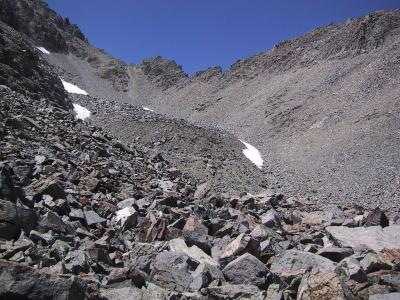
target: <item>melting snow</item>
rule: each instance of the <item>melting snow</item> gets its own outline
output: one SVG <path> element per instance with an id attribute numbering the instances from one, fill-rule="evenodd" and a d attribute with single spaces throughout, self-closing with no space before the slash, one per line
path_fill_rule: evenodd
<path id="1" fill-rule="evenodd" d="M 67 82 L 62 79 L 61 80 L 63 85 L 65 89 L 68 93 L 79 94 L 83 95 L 87 95 L 89 94 L 85 91 L 81 89 L 75 85 L 72 84 Z"/>
<path id="2" fill-rule="evenodd" d="M 45 54 L 49 55 L 50 53 L 46 48 L 42 47 L 36 47 L 38 50 Z"/>
<path id="3" fill-rule="evenodd" d="M 243 150 L 243 154 L 259 168 L 262 169 L 263 164 L 263 160 L 259 151 L 253 146 L 241 140 L 240 141 L 248 148 Z"/>
<path id="4" fill-rule="evenodd" d="M 143 110 L 148 111 L 154 112 L 155 111 L 147 107 L 143 106 L 143 108 L 142 106 Z"/>
<path id="5" fill-rule="evenodd" d="M 81 106 L 81 105 L 73 103 L 75 104 L 73 104 L 75 115 L 76 113 L 76 119 L 80 119 L 83 120 L 91 115 L 91 112 L 87 109 L 86 108 Z"/>

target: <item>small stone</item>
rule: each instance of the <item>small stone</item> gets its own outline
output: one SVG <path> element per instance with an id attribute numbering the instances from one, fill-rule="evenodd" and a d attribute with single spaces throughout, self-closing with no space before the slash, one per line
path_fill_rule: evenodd
<path id="1" fill-rule="evenodd" d="M 189 217 L 187 220 L 185 225 L 182 231 L 183 236 L 185 240 L 188 245 L 195 245 L 197 246 L 207 253 L 211 253 L 211 243 L 208 237 L 208 228 L 203 224 L 201 220 L 195 217 Z"/>
<path id="2" fill-rule="evenodd" d="M 259 242 L 255 240 L 250 236 L 248 236 L 242 233 L 234 240 L 224 247 L 223 252 L 221 256 L 221 258 L 226 258 L 240 255 L 246 252 L 252 253 L 253 254 L 257 256 L 259 251 L 260 251 L 260 246 Z"/>
<path id="3" fill-rule="evenodd" d="M 357 282 L 362 283 L 366 282 L 368 279 L 366 274 L 361 266 L 360 262 L 356 259 L 352 257 L 348 257 L 348 258 L 343 259 L 338 266 L 338 268 L 343 270 L 348 278 L 349 278 Z"/>

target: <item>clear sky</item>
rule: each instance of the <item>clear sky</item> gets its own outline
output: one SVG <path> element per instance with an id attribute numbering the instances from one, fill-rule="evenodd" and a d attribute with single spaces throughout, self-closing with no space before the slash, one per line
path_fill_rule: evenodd
<path id="1" fill-rule="evenodd" d="M 363 16 L 374 10 L 400 8 L 400 0 L 139 0 L 44 0 L 56 11 L 78 25 L 93 45 L 104 50 L 128 63 L 140 63 L 142 59 L 158 55 L 177 61 L 189 74 L 217 65 L 227 68 L 237 60 L 242 59 L 259 52 L 268 50 L 281 41 L 293 38 L 313 29 L 331 23 L 338 23 L 352 17 Z"/>

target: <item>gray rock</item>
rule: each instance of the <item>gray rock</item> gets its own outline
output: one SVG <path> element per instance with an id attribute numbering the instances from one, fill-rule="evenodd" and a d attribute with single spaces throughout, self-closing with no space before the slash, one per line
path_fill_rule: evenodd
<path id="1" fill-rule="evenodd" d="M 65 199 L 65 193 L 62 182 L 58 179 L 59 174 L 54 174 L 48 178 L 40 180 L 30 185 L 27 189 L 34 197 L 36 199 L 40 198 L 41 196 L 45 194 L 49 195 L 54 199 Z"/>
<path id="2" fill-rule="evenodd" d="M 369 296 L 369 300 L 396 300 L 400 299 L 400 293 L 398 292 L 393 292 L 395 293 L 378 294 L 371 295 Z"/>
<path id="3" fill-rule="evenodd" d="M 69 278 L 54 276 L 41 272 L 35 269 L 18 264 L 0 260 L 0 298 L 5 299 L 55 299 L 60 300 L 77 299 L 75 300 L 86 299 L 86 286 L 76 277 Z"/>
<path id="4" fill-rule="evenodd" d="M 367 281 L 368 279 L 366 274 L 361 266 L 360 262 L 356 259 L 352 257 L 348 257 L 348 258 L 343 259 L 338 266 L 338 269 L 342 270 L 348 279 L 349 278 L 357 282 L 362 283 Z"/>
<path id="5" fill-rule="evenodd" d="M 134 198 L 130 198 L 126 199 L 122 201 L 120 201 L 117 205 L 117 206 L 119 209 L 123 209 L 127 207 L 134 207 L 132 206 L 136 205 L 137 200 Z"/>
<path id="6" fill-rule="evenodd" d="M 34 228 L 36 227 L 37 220 L 37 216 L 34 210 L 24 208 L 9 201 L 0 200 L 0 238 L 9 239 L 16 239 L 20 234 L 22 228 L 27 235 Z"/>
<path id="7" fill-rule="evenodd" d="M 282 236 L 277 233 L 276 231 L 261 224 L 258 224 L 253 230 L 250 234 L 251 237 L 261 242 L 269 238 L 279 241 L 280 241 L 284 240 Z"/>
<path id="8" fill-rule="evenodd" d="M 393 267 L 387 263 L 380 258 L 377 254 L 373 253 L 367 253 L 363 259 L 360 262 L 361 267 L 368 273 L 377 271 L 382 270 L 389 270 Z"/>
<path id="9" fill-rule="evenodd" d="M 187 220 L 185 225 L 182 231 L 183 236 L 185 240 L 188 245 L 195 245 L 197 246 L 207 253 L 211 253 L 211 243 L 208 237 L 208 229 L 199 218 L 194 217 L 190 216 Z"/>
<path id="10" fill-rule="evenodd" d="M 240 255 L 246 252 L 250 253 L 256 256 L 258 256 L 258 255 L 260 251 L 260 246 L 259 242 L 255 240 L 250 236 L 246 235 L 242 233 L 235 239 L 223 248 L 223 252 L 222 253 L 221 258 L 227 258 Z"/>
<path id="11" fill-rule="evenodd" d="M 85 219 L 84 213 L 83 213 L 82 209 L 71 209 L 70 213 L 69 214 L 70 220 L 75 221 L 84 221 Z"/>
<path id="12" fill-rule="evenodd" d="M 228 264 L 222 271 L 226 279 L 231 282 L 235 284 L 253 284 L 261 288 L 266 288 L 267 277 L 269 270 L 262 262 L 252 255 L 248 253 L 246 253 L 237 258 Z"/>
<path id="13" fill-rule="evenodd" d="M 169 242 L 169 245 L 170 251 L 179 255 L 183 254 L 200 263 L 203 263 L 214 266 L 218 266 L 218 263 L 212 258 L 195 245 L 190 247 L 188 247 L 183 239 L 174 239 Z"/>
<path id="14" fill-rule="evenodd" d="M 77 275 L 82 272 L 83 273 L 88 273 L 89 271 L 89 267 L 88 260 L 87 256 L 85 252 L 81 250 L 73 250 L 75 251 L 70 251 L 65 258 L 65 267 L 67 271 L 73 274 Z"/>
<path id="15" fill-rule="evenodd" d="M 37 230 L 42 233 L 46 233 L 48 230 L 52 230 L 59 233 L 64 233 L 71 232 L 71 229 L 63 221 L 59 216 L 54 213 L 50 211 L 45 214 L 39 217 L 38 226 L 37 225 Z"/>
<path id="16" fill-rule="evenodd" d="M 110 287 L 106 289 L 101 290 L 101 295 L 107 299 L 112 300 L 122 300 L 120 299 L 128 300 L 132 300 L 143 299 L 143 294 L 142 290 L 134 286 L 120 286 L 122 287 L 116 286 L 118 287 Z"/>
<path id="17" fill-rule="evenodd" d="M 171 252 L 162 252 L 157 255 L 154 261 L 153 266 L 151 273 L 152 280 L 157 284 L 162 287 L 168 289 L 179 291 L 179 292 L 188 291 L 191 283 L 192 283 L 192 279 L 191 275 L 189 271 L 188 258 L 186 255 L 179 255 L 175 253 Z"/>
<path id="18" fill-rule="evenodd" d="M 205 293 L 212 299 L 261 299 L 265 299 L 265 297 L 255 285 L 247 284 L 239 285 L 235 285 L 228 284 L 220 286 L 210 287 L 205 289 Z"/>
<path id="19" fill-rule="evenodd" d="M 270 271 L 280 277 L 286 279 L 290 279 L 303 274 L 307 271 L 311 269 L 319 269 L 324 272 L 331 273 L 335 271 L 335 265 L 332 261 L 328 259 L 312 253 L 295 250 L 287 250 L 272 263 Z"/>
<path id="20" fill-rule="evenodd" d="M 98 224 L 103 224 L 107 222 L 107 220 L 99 216 L 95 211 L 91 210 L 85 210 L 84 213 L 86 224 L 89 226 L 94 226 Z"/>
<path id="21" fill-rule="evenodd" d="M 131 228 L 132 226 L 136 225 L 137 221 L 138 213 L 133 207 L 126 207 L 122 209 L 117 211 L 115 217 L 113 221 L 114 225 L 124 231 Z"/>
<path id="22" fill-rule="evenodd" d="M 281 223 L 280 224 L 280 219 L 278 214 L 275 209 L 270 209 L 269 211 L 261 216 L 261 223 L 265 226 L 271 228 L 275 227 L 279 227 Z"/>
<path id="23" fill-rule="evenodd" d="M 365 226 L 379 226 L 384 227 L 389 226 L 389 221 L 384 212 L 378 207 L 376 208 L 370 212 L 368 214 L 363 220 L 362 224 Z"/>
<path id="24" fill-rule="evenodd" d="M 387 227 L 383 228 L 379 226 L 361 227 L 352 228 L 341 226 L 332 226 L 326 228 L 327 232 L 332 236 L 341 247 L 348 247 L 355 248 L 360 245 L 365 245 L 374 251 L 379 252 L 385 248 L 392 249 L 396 249 L 400 248 L 400 237 L 399 233 L 400 229 L 400 225 L 392 225 Z"/>
<path id="25" fill-rule="evenodd" d="M 194 194 L 194 197 L 197 198 L 201 199 L 206 197 L 207 193 L 212 189 L 211 184 L 208 182 L 206 182 L 198 186 Z"/>

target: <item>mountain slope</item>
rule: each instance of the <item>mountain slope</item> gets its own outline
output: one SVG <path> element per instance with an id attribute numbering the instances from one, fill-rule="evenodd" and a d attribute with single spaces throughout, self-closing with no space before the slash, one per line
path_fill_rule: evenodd
<path id="1" fill-rule="evenodd" d="M 46 33 L 56 31 L 65 42 L 61 48 L 53 47 L 53 52 L 45 57 L 49 62 L 58 67 L 61 75 L 88 91 L 90 95 L 106 101 L 125 102 L 138 106 L 145 106 L 171 118 L 180 118 L 204 127 L 218 127 L 253 145 L 261 151 L 265 161 L 263 174 L 253 173 L 254 178 L 262 176 L 261 181 L 270 188 L 310 197 L 322 204 L 333 203 L 362 202 L 373 207 L 377 202 L 384 206 L 391 207 L 398 205 L 400 180 L 397 173 L 400 167 L 399 144 L 399 68 L 400 10 L 374 12 L 365 17 L 349 20 L 345 23 L 337 25 L 333 24 L 312 31 L 294 40 L 282 42 L 269 51 L 235 63 L 224 73 L 217 67 L 201 71 L 190 77 L 173 61 L 167 61 L 159 57 L 146 60 L 137 65 L 127 65 L 90 45 L 78 29 L 47 8 L 40 1 L 2 0 L 0 4 L 11 6 L 14 13 L 13 21 L 9 21 L 8 14 L 1 17 L 12 26 L 22 29 L 37 46 L 50 45 L 42 37 L 28 31 L 26 24 L 41 24 L 46 20 Z M 106 129 L 117 134 L 119 129 L 108 124 Z M 27 17 L 33 9 L 37 15 L 31 20 Z"/>

